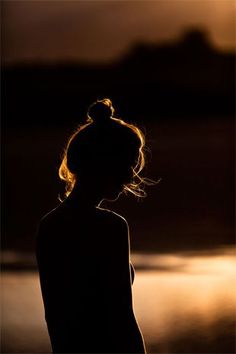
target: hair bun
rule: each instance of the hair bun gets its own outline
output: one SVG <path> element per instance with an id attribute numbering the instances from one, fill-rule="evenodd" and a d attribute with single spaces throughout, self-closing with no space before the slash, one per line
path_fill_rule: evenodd
<path id="1" fill-rule="evenodd" d="M 112 105 L 112 101 L 110 99 L 106 98 L 105 99 L 99 100 L 98 100 L 89 107 L 87 115 L 88 115 L 88 118 L 92 119 L 94 123 L 99 124 L 103 124 L 109 121 L 112 116 L 114 112 L 114 109 Z"/>

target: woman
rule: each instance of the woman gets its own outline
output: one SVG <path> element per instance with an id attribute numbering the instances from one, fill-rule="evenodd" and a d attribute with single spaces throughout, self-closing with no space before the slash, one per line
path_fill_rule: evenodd
<path id="1" fill-rule="evenodd" d="M 134 271 L 130 263 L 128 226 L 125 219 L 112 211 L 101 208 L 100 204 L 103 199 L 115 200 L 122 191 L 128 191 L 140 196 L 144 193 L 141 187 L 142 179 L 139 174 L 144 165 L 144 137 L 138 128 L 119 119 L 113 117 L 114 111 L 110 99 L 102 99 L 89 107 L 87 123 L 76 130 L 69 140 L 59 171 L 60 178 L 66 182 L 66 197 L 64 201 L 41 220 L 37 238 L 37 258 L 46 319 L 52 347 L 54 353 L 145 353 L 144 342 L 133 312 L 131 283 L 134 277 Z"/>

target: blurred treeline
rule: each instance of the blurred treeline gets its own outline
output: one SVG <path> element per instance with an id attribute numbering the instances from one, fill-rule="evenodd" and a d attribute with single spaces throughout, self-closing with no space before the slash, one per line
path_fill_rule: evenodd
<path id="1" fill-rule="evenodd" d="M 45 126 L 52 124 L 62 124 L 68 121 L 78 122 L 86 112 L 88 106 L 95 98 L 112 97 L 119 107 L 119 111 L 127 118 L 144 121 L 155 120 L 164 116 L 180 117 L 187 116 L 214 115 L 226 115 L 234 113 L 234 76 L 235 54 L 220 52 L 211 46 L 204 32 L 195 30 L 187 33 L 177 42 L 160 45 L 142 44 L 135 44 L 124 58 L 120 58 L 117 62 L 98 66 L 86 63 L 22 63 L 18 65 L 3 68 L 2 75 L 4 95 L 3 100 L 4 123 L 12 127 L 25 124 Z"/>
<path id="2" fill-rule="evenodd" d="M 112 99 L 118 115 L 128 121 L 135 122 L 145 129 L 148 143 L 153 155 L 148 155 L 148 166 L 146 172 L 150 177 L 163 179 L 158 185 L 149 189 L 149 197 L 139 204 L 132 198 L 123 197 L 111 207 L 122 213 L 130 222 L 133 238 L 133 246 L 134 250 L 159 251 L 170 249 L 208 247 L 233 243 L 234 215 L 233 211 L 234 167 L 233 139 L 234 117 L 235 53 L 227 53 L 216 50 L 209 42 L 205 33 L 200 30 L 193 30 L 184 34 L 178 42 L 153 45 L 142 43 L 134 45 L 126 55 L 115 62 L 101 65 L 86 63 L 23 63 L 2 67 L 2 166 L 3 176 L 2 181 L 3 231 L 2 244 L 4 248 L 11 249 L 32 250 L 34 246 L 34 236 L 39 218 L 57 204 L 57 196 L 63 189 L 57 178 L 57 169 L 60 163 L 60 157 L 67 138 L 76 125 L 85 121 L 87 106 L 98 98 L 108 97 Z"/>

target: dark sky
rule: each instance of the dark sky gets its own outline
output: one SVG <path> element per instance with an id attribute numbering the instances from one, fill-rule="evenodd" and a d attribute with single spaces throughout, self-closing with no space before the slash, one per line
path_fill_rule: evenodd
<path id="1" fill-rule="evenodd" d="M 2 62 L 11 62 L 29 60 L 75 60 L 104 61 L 112 59 L 120 55 L 127 50 L 130 44 L 137 41 L 144 41 L 157 42 L 175 39 L 188 27 L 202 27 L 208 30 L 210 38 L 216 46 L 224 50 L 232 50 L 235 46 L 235 22 L 236 8 L 234 0 L 191 0 L 121 1 L 100 1 L 38 0 L 22 1 L 7 0 L 1 1 L 2 11 Z"/>

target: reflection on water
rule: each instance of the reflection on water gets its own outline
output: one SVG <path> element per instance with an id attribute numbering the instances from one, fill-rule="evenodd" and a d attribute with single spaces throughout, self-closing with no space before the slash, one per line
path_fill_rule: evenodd
<path id="1" fill-rule="evenodd" d="M 235 274 L 236 276 L 235 255 L 232 249 L 223 249 L 208 253 L 193 253 L 154 255 L 134 254 L 132 260 L 136 267 L 136 276 L 133 288 L 134 296 L 135 312 L 147 344 L 148 351 L 154 353 L 234 353 L 234 344 L 236 297 Z M 12 353 L 42 353 L 50 352 L 50 348 L 43 316 L 43 309 L 40 293 L 37 272 L 3 272 L 2 277 L 2 319 L 2 334 L 3 352 Z"/>
<path id="2" fill-rule="evenodd" d="M 148 346 L 152 352 L 160 351 L 164 353 L 234 353 L 234 342 L 236 307 L 236 292 L 235 277 L 236 273 L 235 260 L 235 252 L 230 248 L 206 254 L 187 253 L 183 255 L 152 255 L 147 258 L 141 254 L 133 257 L 138 266 L 146 264 L 146 268 L 151 270 L 138 272 L 134 286 L 134 293 L 135 311 L 145 336 L 148 340 Z"/>

